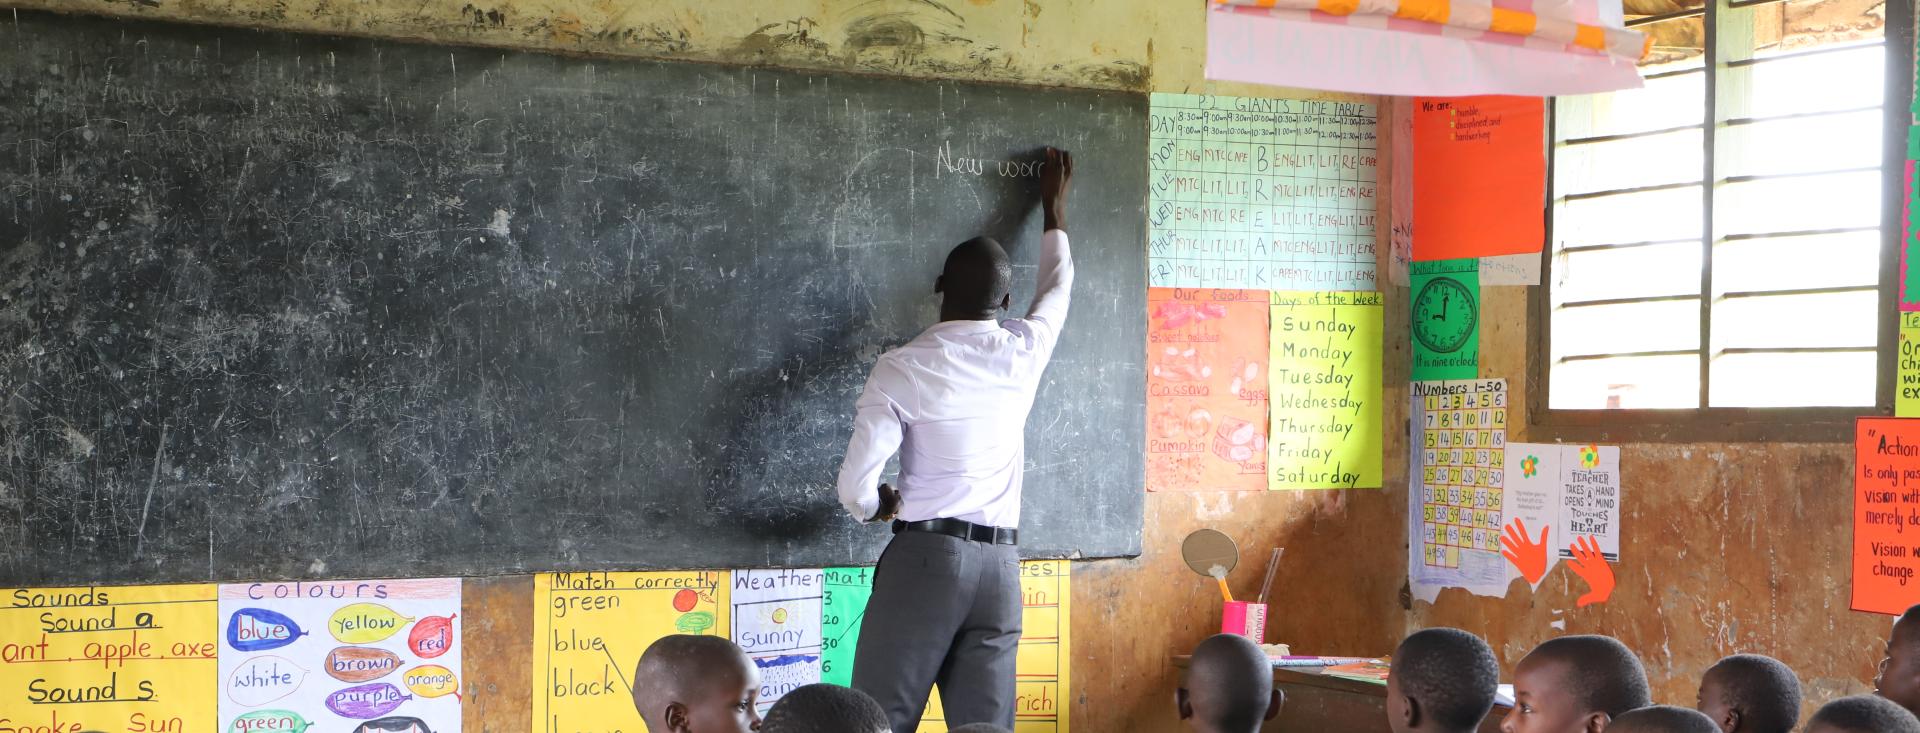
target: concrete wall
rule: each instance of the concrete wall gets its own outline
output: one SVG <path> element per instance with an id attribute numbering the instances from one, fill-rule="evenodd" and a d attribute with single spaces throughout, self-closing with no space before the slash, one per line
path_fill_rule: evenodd
<path id="1" fill-rule="evenodd" d="M 1144 0 L 559 0 L 25 0 L 12 6 L 106 15 L 589 54 L 799 67 L 900 75 L 1099 88 L 1378 101 L 1372 99 L 1235 85 L 1211 85 L 1203 81 L 1204 3 Z M 1136 560 L 1081 563 L 1075 568 L 1074 687 L 1068 699 L 1074 730 L 1099 732 L 1175 730 L 1171 655 L 1189 650 L 1217 627 L 1218 592 L 1179 561 L 1178 542 L 1194 528 L 1217 527 L 1238 539 L 1251 559 L 1235 579 L 1235 594 L 1253 596 L 1267 547 L 1286 545 L 1288 565 L 1279 578 L 1273 637 L 1303 651 L 1377 655 L 1390 650 L 1405 622 L 1399 592 L 1405 570 L 1400 490 L 1293 494 L 1149 494 L 1143 556 Z M 469 580 L 467 602 L 469 658 L 494 660 L 469 671 L 466 699 L 470 731 L 525 731 L 529 722 L 531 584 L 525 577 Z M 1404 461 L 1388 461 L 1389 486 L 1405 486 Z M 1389 363 L 1405 364 L 1402 350 Z"/>

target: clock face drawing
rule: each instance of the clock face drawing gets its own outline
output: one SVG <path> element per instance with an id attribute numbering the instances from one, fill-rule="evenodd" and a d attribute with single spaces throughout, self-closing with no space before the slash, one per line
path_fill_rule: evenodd
<path id="1" fill-rule="evenodd" d="M 1438 353 L 1451 353 L 1463 348 L 1474 333 L 1478 320 L 1477 305 L 1470 291 L 1458 281 L 1448 277 L 1437 277 L 1428 281 L 1416 295 L 1413 305 L 1413 333 L 1424 347 Z"/>

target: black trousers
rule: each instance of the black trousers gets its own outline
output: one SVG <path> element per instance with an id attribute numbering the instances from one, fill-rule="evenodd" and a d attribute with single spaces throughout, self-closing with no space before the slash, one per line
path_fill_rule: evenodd
<path id="1" fill-rule="evenodd" d="M 880 559 L 856 651 L 853 686 L 877 699 L 886 711 L 895 733 L 916 733 L 933 684 L 939 684 L 946 723 L 951 727 L 984 721 L 1011 729 L 1015 723 L 1016 652 L 1023 625 L 1017 547 L 982 543 L 925 532 L 904 532 L 895 536 Z"/>

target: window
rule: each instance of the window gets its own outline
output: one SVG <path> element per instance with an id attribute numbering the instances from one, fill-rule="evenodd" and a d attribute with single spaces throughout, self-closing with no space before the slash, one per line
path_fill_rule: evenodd
<path id="1" fill-rule="evenodd" d="M 1544 317 L 1545 423 L 1580 423 L 1580 417 L 1674 423 L 1730 416 L 1780 421 L 1789 415 L 1764 408 L 1829 408 L 1834 417 L 1886 409 L 1892 315 L 1890 255 L 1897 245 L 1911 62 L 1911 6 L 1879 0 L 1627 0 L 1628 25 L 1651 35 L 1652 51 L 1642 63 L 1645 89 L 1557 99 L 1553 102 L 1549 279 L 1536 315 Z"/>

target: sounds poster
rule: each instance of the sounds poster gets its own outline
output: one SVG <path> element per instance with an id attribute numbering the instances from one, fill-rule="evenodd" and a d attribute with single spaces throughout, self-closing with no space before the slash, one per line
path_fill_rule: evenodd
<path id="1" fill-rule="evenodd" d="M 1266 291 L 1195 288 L 1153 288 L 1149 290 L 1147 487 L 1149 491 L 1265 490 L 1268 486 L 1268 295 Z"/>
<path id="2" fill-rule="evenodd" d="M 252 583 L 220 585 L 219 729 L 255 733 L 302 733 L 308 729 L 352 733 L 458 733 L 461 729 L 460 579 L 426 579 Z"/>
<path id="3" fill-rule="evenodd" d="M 214 584 L 122 587 L 0 588 L 0 679 L 0 732 L 187 733 L 220 730 L 215 703 L 218 645 L 215 588 Z"/>
<path id="4" fill-rule="evenodd" d="M 532 730 L 538 733 L 575 733 L 585 731 L 646 731 L 632 700 L 631 677 L 643 652 L 656 640 L 676 633 L 730 637 L 731 596 L 730 574 L 724 571 L 680 571 L 676 572 L 577 572 L 543 573 L 535 576 Z"/>

